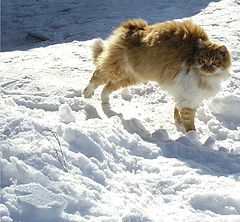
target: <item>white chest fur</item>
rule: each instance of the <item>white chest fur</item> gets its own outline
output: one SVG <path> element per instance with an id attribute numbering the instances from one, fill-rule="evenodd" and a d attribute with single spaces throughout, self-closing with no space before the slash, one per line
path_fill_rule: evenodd
<path id="1" fill-rule="evenodd" d="M 177 75 L 172 83 L 163 87 L 175 98 L 176 107 L 180 109 L 186 107 L 194 109 L 198 108 L 204 99 L 207 99 L 217 94 L 221 88 L 221 84 L 223 80 L 226 80 L 229 75 L 229 71 L 221 71 L 216 74 L 212 76 L 204 76 L 199 74 L 195 71 L 192 68 L 187 74 L 185 70 L 183 70 Z M 205 87 L 200 87 L 200 82 L 204 83 Z"/>

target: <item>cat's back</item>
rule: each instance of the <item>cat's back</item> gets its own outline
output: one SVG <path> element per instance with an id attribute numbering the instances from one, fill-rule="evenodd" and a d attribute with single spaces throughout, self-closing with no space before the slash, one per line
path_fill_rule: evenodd
<path id="1" fill-rule="evenodd" d="M 201 39 L 204 41 L 208 40 L 207 33 L 199 26 L 188 20 L 184 21 L 170 21 L 148 25 L 144 20 L 138 19 L 128 20 L 115 30 L 109 41 L 109 58 L 120 61 L 119 64 L 125 64 L 133 70 L 134 75 L 141 79 L 156 81 L 160 84 L 170 81 L 178 74 L 181 68 L 186 65 L 190 67 L 193 64 L 196 47 L 198 40 Z"/>
<path id="2" fill-rule="evenodd" d="M 197 39 L 201 39 L 204 41 L 208 40 L 208 36 L 207 34 L 202 27 L 194 23 L 190 20 L 187 20 L 183 21 L 170 21 L 159 23 L 154 24 L 149 26 L 145 28 L 145 42 L 151 44 L 151 46 L 156 45 L 158 45 L 164 43 L 174 44 L 174 46 L 179 45 L 190 43 L 195 43 Z"/>
<path id="3" fill-rule="evenodd" d="M 190 21 L 186 21 L 169 21 L 146 26 L 140 31 L 133 32 L 134 34 L 140 32 L 141 36 L 139 44 L 132 45 L 130 41 L 126 40 L 129 45 L 126 49 L 126 55 L 128 62 L 136 72 L 143 78 L 156 81 L 160 84 L 170 81 L 177 75 L 183 66 L 191 66 L 194 61 L 194 55 L 197 45 L 198 40 L 201 39 L 204 41 L 208 39 L 208 36 L 204 29 Z"/>

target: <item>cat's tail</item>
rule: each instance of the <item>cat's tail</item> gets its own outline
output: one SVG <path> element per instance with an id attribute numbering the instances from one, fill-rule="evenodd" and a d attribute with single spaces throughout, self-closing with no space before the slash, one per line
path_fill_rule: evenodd
<path id="1" fill-rule="evenodd" d="M 93 43 L 92 48 L 92 59 L 94 64 L 96 65 L 97 63 L 97 61 L 99 57 L 102 53 L 104 50 L 104 44 L 102 39 L 98 39 Z"/>
<path id="2" fill-rule="evenodd" d="M 120 26 L 120 28 L 122 33 L 122 37 L 124 40 L 125 41 L 129 43 L 133 46 L 138 46 L 141 44 L 141 40 L 143 36 L 145 28 L 149 25 L 148 24 L 145 20 L 141 19 L 133 19 L 123 22 Z"/>

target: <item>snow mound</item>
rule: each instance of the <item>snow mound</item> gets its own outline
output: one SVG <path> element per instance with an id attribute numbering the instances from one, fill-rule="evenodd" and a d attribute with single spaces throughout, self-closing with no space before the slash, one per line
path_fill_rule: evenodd
<path id="1" fill-rule="evenodd" d="M 73 150 L 75 151 L 73 152 L 80 152 L 87 156 L 88 158 L 93 157 L 101 161 L 104 159 L 104 155 L 100 145 L 95 142 L 88 134 L 88 132 L 81 132 L 78 128 L 68 127 L 70 128 L 65 128 L 64 134 L 63 136 L 64 140 L 68 142 Z"/>
<path id="2" fill-rule="evenodd" d="M 63 104 L 59 106 L 59 111 L 60 121 L 64 123 L 68 123 L 75 122 L 75 117 L 72 111 L 70 106 L 67 104 Z"/>
<path id="3" fill-rule="evenodd" d="M 48 180 L 47 179 L 41 172 L 28 165 L 21 160 L 20 161 L 17 157 L 11 156 L 8 161 L 5 159 L 2 160 L 1 167 L 2 172 L 4 172 L 1 176 L 1 187 L 5 187 L 10 185 L 13 181 L 11 180 L 15 180 L 18 181 L 21 185 L 21 183 L 38 182 L 42 184 L 42 185 L 46 185 Z"/>
<path id="4" fill-rule="evenodd" d="M 20 207 L 22 211 L 22 220 L 27 221 L 32 221 L 32 217 L 36 221 L 47 221 L 56 220 L 65 208 L 68 202 L 58 195 L 50 191 L 39 184 L 35 183 L 28 183 L 30 184 L 20 185 L 16 187 L 15 192 L 17 196 L 17 200 Z"/>
<path id="5" fill-rule="evenodd" d="M 138 212 L 132 212 L 122 218 L 122 222 L 155 222 L 152 220 L 148 217 L 143 215 L 142 213 Z"/>
<path id="6" fill-rule="evenodd" d="M 205 211 L 211 211 L 217 214 L 224 215 L 239 215 L 240 213 L 240 201 L 238 198 L 232 197 L 228 194 L 227 195 L 219 194 L 213 193 L 215 194 L 199 194 L 192 197 L 190 201 L 193 207 L 198 210 Z"/>
<path id="7" fill-rule="evenodd" d="M 227 94 L 224 98 L 218 97 L 217 97 L 213 99 L 211 104 L 210 105 L 211 112 L 214 113 L 218 120 L 220 120 L 223 124 L 225 126 L 230 128 L 231 129 L 235 129 L 240 126 L 240 112 L 238 111 L 240 102 L 240 96 L 231 94 L 228 95 Z"/>

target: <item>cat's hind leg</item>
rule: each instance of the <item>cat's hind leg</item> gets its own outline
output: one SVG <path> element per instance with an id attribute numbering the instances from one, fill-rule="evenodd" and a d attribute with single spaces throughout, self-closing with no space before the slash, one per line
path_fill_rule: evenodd
<path id="1" fill-rule="evenodd" d="M 93 83 L 89 82 L 89 83 L 86 88 L 85 88 L 83 92 L 84 98 L 91 98 L 93 95 L 96 88 L 97 88 Z"/>
<path id="2" fill-rule="evenodd" d="M 83 92 L 84 98 L 91 98 L 93 95 L 98 86 L 102 85 L 106 83 L 105 78 L 103 78 L 101 72 L 99 70 L 95 70 L 95 71 L 92 76 L 90 80 L 88 85 L 87 86 L 84 90 Z"/>
<path id="3" fill-rule="evenodd" d="M 129 77 L 130 78 L 126 78 L 116 81 L 111 81 L 106 85 L 104 87 L 101 94 L 101 99 L 103 104 L 108 104 L 109 102 L 109 95 L 114 91 L 119 90 L 117 89 L 121 88 L 136 84 L 138 81 L 136 79 Z"/>

